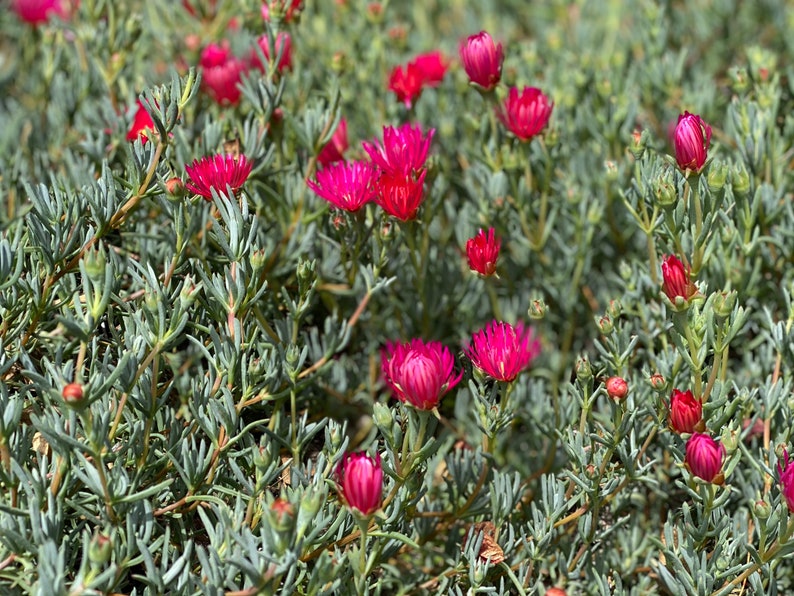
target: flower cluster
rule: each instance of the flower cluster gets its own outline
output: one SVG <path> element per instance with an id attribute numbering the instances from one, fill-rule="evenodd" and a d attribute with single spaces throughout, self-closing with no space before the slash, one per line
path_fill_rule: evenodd
<path id="1" fill-rule="evenodd" d="M 395 67 L 390 74 L 388 86 L 389 90 L 395 93 L 399 101 L 403 102 L 407 109 L 410 109 L 425 87 L 435 87 L 441 83 L 447 71 L 447 65 L 441 52 L 436 51 L 425 54 L 421 54 L 405 65 Z"/>

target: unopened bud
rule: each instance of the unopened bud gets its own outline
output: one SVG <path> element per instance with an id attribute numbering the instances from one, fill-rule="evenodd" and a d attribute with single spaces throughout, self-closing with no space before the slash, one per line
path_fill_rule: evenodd
<path id="1" fill-rule="evenodd" d="M 546 596 L 566 596 L 566 592 L 562 589 L 557 587 L 553 587 L 548 589 L 545 591 Z"/>
<path id="2" fill-rule="evenodd" d="M 266 254 L 264 250 L 260 249 L 259 250 L 255 250 L 250 254 L 249 259 L 251 266 L 254 271 L 258 271 L 263 268 L 267 260 Z"/>
<path id="3" fill-rule="evenodd" d="M 81 404 L 84 397 L 83 386 L 78 383 L 69 383 L 62 388 L 62 398 L 68 405 L 77 406 Z"/>
<path id="4" fill-rule="evenodd" d="M 99 281 L 104 280 L 106 264 L 106 256 L 101 246 L 97 246 L 88 250 L 87 250 L 83 261 L 85 266 L 85 270 L 87 274 L 92 281 Z"/>
<path id="5" fill-rule="evenodd" d="M 170 195 L 176 197 L 182 197 L 186 195 L 185 185 L 181 178 L 176 177 L 172 177 L 165 182 L 166 191 Z"/>
<path id="6" fill-rule="evenodd" d="M 713 306 L 715 315 L 723 319 L 728 318 L 731 314 L 735 305 L 737 297 L 737 291 L 731 291 L 729 292 L 722 292 L 715 297 Z"/>
<path id="7" fill-rule="evenodd" d="M 732 181 L 732 187 L 735 193 L 741 196 L 743 196 L 747 194 L 750 188 L 750 177 L 745 167 L 741 163 L 733 169 L 731 177 Z"/>
<path id="8" fill-rule="evenodd" d="M 575 373 L 577 378 L 580 382 L 584 382 L 592 379 L 593 375 L 593 371 L 588 359 L 586 357 L 582 357 L 576 361 L 575 368 Z"/>
<path id="9" fill-rule="evenodd" d="M 725 426 L 721 434 L 721 442 L 727 454 L 732 454 L 737 448 L 739 441 L 739 433 L 735 430 Z"/>
<path id="10" fill-rule="evenodd" d="M 641 159 L 647 147 L 647 132 L 636 130 L 632 134 L 632 139 L 628 149 L 637 160 Z"/>
<path id="11" fill-rule="evenodd" d="M 89 545 L 88 557 L 90 562 L 97 566 L 101 566 L 109 561 L 112 553 L 112 543 L 109 537 L 101 533 L 97 532 L 93 536 Z"/>
<path id="12" fill-rule="evenodd" d="M 606 390 L 609 397 L 614 400 L 619 401 L 625 399 L 628 393 L 628 384 L 622 377 L 614 376 L 608 378 L 605 383 Z"/>
<path id="13" fill-rule="evenodd" d="M 771 514 L 772 510 L 770 504 L 763 500 L 759 500 L 754 503 L 753 508 L 755 514 L 758 519 L 764 520 L 768 518 Z"/>
<path id="14" fill-rule="evenodd" d="M 729 76 L 731 80 L 733 92 L 741 93 L 749 89 L 749 77 L 747 71 L 744 67 L 735 67 L 730 69 L 729 70 Z"/>
<path id="15" fill-rule="evenodd" d="M 723 189 L 729 173 L 729 167 L 725 164 L 720 162 L 718 163 L 712 163 L 707 177 L 708 189 L 713 192 L 718 192 Z"/>
<path id="16" fill-rule="evenodd" d="M 605 177 L 607 181 L 613 181 L 617 180 L 619 174 L 616 163 L 614 161 L 606 160 L 604 164 L 606 176 Z"/>
<path id="17" fill-rule="evenodd" d="M 614 329 L 614 325 L 612 320 L 608 315 L 604 315 L 601 317 L 596 319 L 596 324 L 601 334 L 606 336 L 612 333 Z"/>
<path id="18" fill-rule="evenodd" d="M 620 300 L 611 300 L 607 308 L 607 313 L 612 319 L 616 319 L 620 317 L 622 313 L 622 304 Z"/>
<path id="19" fill-rule="evenodd" d="M 666 392 L 667 387 L 667 383 L 663 376 L 659 373 L 655 373 L 650 376 L 649 381 L 652 388 L 656 391 L 662 393 Z"/>
<path id="20" fill-rule="evenodd" d="M 379 2 L 370 2 L 367 6 L 366 11 L 366 15 L 369 21 L 376 24 L 381 22 L 383 17 L 384 11 L 383 5 Z"/>
<path id="21" fill-rule="evenodd" d="M 533 319 L 538 320 L 543 319 L 546 314 L 546 306 L 545 302 L 541 299 L 536 299 L 531 302 L 528 311 L 528 316 Z"/>
<path id="22" fill-rule="evenodd" d="M 270 509 L 273 513 L 277 525 L 276 530 L 284 530 L 288 528 L 295 515 L 294 509 L 291 503 L 285 499 L 281 498 L 278 498 L 271 504 Z"/>
<path id="23" fill-rule="evenodd" d="M 653 190 L 657 205 L 663 208 L 668 208 L 673 206 L 676 201 L 676 191 L 674 186 L 670 182 L 663 180 L 658 180 L 654 183 Z"/>

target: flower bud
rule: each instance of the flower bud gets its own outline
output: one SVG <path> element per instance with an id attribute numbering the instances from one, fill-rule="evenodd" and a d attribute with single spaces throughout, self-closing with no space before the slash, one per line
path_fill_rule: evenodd
<path id="1" fill-rule="evenodd" d="M 645 152 L 647 145 L 647 131 L 643 131 L 635 130 L 632 134 L 632 139 L 629 146 L 629 150 L 636 160 L 641 159 Z"/>
<path id="2" fill-rule="evenodd" d="M 649 378 L 649 382 L 652 388 L 656 391 L 660 393 L 666 392 L 667 387 L 667 383 L 664 377 L 659 373 L 653 373 Z"/>
<path id="3" fill-rule="evenodd" d="M 604 315 L 601 317 L 596 319 L 596 324 L 601 334 L 606 336 L 611 334 L 614 329 L 614 325 L 609 315 Z"/>
<path id="4" fill-rule="evenodd" d="M 480 33 L 470 36 L 459 45 L 459 53 L 464 69 L 469 78 L 470 82 L 484 91 L 490 91 L 500 82 L 504 55 L 501 43 L 497 44 L 487 32 L 481 31 Z"/>
<path id="5" fill-rule="evenodd" d="M 711 137 L 711 127 L 706 124 L 700 116 L 686 112 L 679 117 L 674 134 L 675 155 L 679 168 L 683 171 L 691 170 L 698 173 L 705 164 Z"/>
<path id="6" fill-rule="evenodd" d="M 731 314 L 735 305 L 737 297 L 737 292 L 735 290 L 728 292 L 722 292 L 715 297 L 713 305 L 714 312 L 716 316 L 722 319 L 728 318 Z"/>
<path id="7" fill-rule="evenodd" d="M 528 316 L 532 319 L 539 320 L 545 317 L 547 308 L 545 302 L 541 299 L 536 299 L 531 301 L 528 311 Z"/>
<path id="8" fill-rule="evenodd" d="M 693 433 L 702 419 L 702 404 L 700 400 L 695 398 L 691 390 L 684 392 L 674 389 L 670 398 L 669 411 L 669 423 L 671 428 L 678 433 Z"/>
<path id="9" fill-rule="evenodd" d="M 740 196 L 743 196 L 747 194 L 750 188 L 750 176 L 743 164 L 738 164 L 733 170 L 731 174 L 732 186 L 734 193 Z"/>
<path id="10" fill-rule="evenodd" d="M 394 416 L 391 408 L 386 405 L 376 401 L 373 405 L 373 419 L 376 426 L 382 432 L 391 432 L 391 428 L 394 420 Z"/>
<path id="11" fill-rule="evenodd" d="M 700 433 L 694 433 L 687 442 L 686 449 L 685 462 L 691 473 L 695 476 L 707 482 L 713 482 L 721 471 L 725 454 L 724 447 L 712 439 L 709 435 Z"/>
<path id="12" fill-rule="evenodd" d="M 112 552 L 112 543 L 109 537 L 99 532 L 95 532 L 89 544 L 88 558 L 91 563 L 96 566 L 101 566 L 107 563 L 110 559 Z"/>
<path id="13" fill-rule="evenodd" d="M 615 401 L 619 401 L 625 399 L 628 393 L 628 384 L 622 377 L 614 376 L 608 378 L 605 383 L 606 390 L 609 397 Z"/>
<path id="14" fill-rule="evenodd" d="M 771 514 L 772 510 L 770 504 L 763 500 L 757 500 L 753 505 L 753 510 L 755 515 L 758 519 L 763 520 L 768 519 Z"/>
<path id="15" fill-rule="evenodd" d="M 658 180 L 653 182 L 653 190 L 657 205 L 665 209 L 674 206 L 676 202 L 677 196 L 675 187 L 668 181 L 664 180 Z"/>
<path id="16" fill-rule="evenodd" d="M 674 255 L 668 255 L 664 260 L 661 266 L 663 279 L 663 283 L 662 290 L 673 304 L 682 307 L 688 303 L 692 297 L 697 294 L 697 288 L 690 279 L 690 268 L 686 266 Z"/>
<path id="17" fill-rule="evenodd" d="M 745 67 L 732 67 L 728 72 L 732 85 L 732 90 L 736 93 L 742 93 L 748 90 L 750 86 L 749 76 Z"/>
<path id="18" fill-rule="evenodd" d="M 383 474 L 379 453 L 374 459 L 364 452 L 345 454 L 337 469 L 337 482 L 340 496 L 347 506 L 365 516 L 369 516 L 377 510 L 381 505 L 383 486 Z"/>
<path id="19" fill-rule="evenodd" d="M 275 527 L 279 531 L 284 531 L 289 529 L 295 517 L 295 513 L 293 505 L 287 500 L 283 498 L 278 498 L 271 504 L 270 509 Z"/>
<path id="20" fill-rule="evenodd" d="M 104 281 L 106 266 L 106 254 L 100 245 L 87 250 L 83 261 L 85 266 L 86 273 L 92 281 L 96 281 L 100 282 Z"/>
<path id="21" fill-rule="evenodd" d="M 79 406 L 83 401 L 84 395 L 83 386 L 78 383 L 69 383 L 62 388 L 62 398 L 68 405 L 75 406 Z"/>
<path id="22" fill-rule="evenodd" d="M 622 302 L 619 300 L 610 300 L 609 304 L 607 308 L 607 314 L 614 319 L 620 318 L 623 310 Z"/>
<path id="23" fill-rule="evenodd" d="M 553 587 L 548 589 L 545 591 L 546 596 L 566 596 L 566 592 L 562 589 L 557 587 Z"/>
<path id="24" fill-rule="evenodd" d="M 610 182 L 614 182 L 618 178 L 619 172 L 617 166 L 615 162 L 610 160 L 604 162 L 605 173 L 605 177 L 606 181 Z"/>
<path id="25" fill-rule="evenodd" d="M 575 368 L 575 372 L 577 379 L 581 382 L 585 382 L 593 378 L 593 371 L 588 359 L 586 357 L 582 357 L 576 361 Z"/>
<path id="26" fill-rule="evenodd" d="M 265 265 L 267 261 L 265 250 L 261 249 L 258 249 L 251 252 L 249 259 L 251 266 L 254 271 L 260 271 Z"/>
<path id="27" fill-rule="evenodd" d="M 735 430 L 729 427 L 724 427 L 721 433 L 720 440 L 722 446 L 727 454 L 731 454 L 737 449 L 739 441 L 739 433 Z"/>
<path id="28" fill-rule="evenodd" d="M 727 165 L 723 163 L 715 163 L 711 167 L 707 177 L 707 182 L 709 190 L 716 193 L 722 190 L 726 182 L 729 173 L 729 169 Z"/>
<path id="29" fill-rule="evenodd" d="M 178 177 L 172 177 L 165 182 L 166 190 L 169 195 L 176 197 L 182 197 L 186 195 L 186 188 L 184 183 L 182 179 Z"/>

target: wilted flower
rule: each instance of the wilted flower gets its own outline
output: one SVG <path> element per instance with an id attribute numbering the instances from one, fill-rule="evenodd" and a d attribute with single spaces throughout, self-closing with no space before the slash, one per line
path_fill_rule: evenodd
<path id="1" fill-rule="evenodd" d="M 398 66 L 393 69 L 389 77 L 388 89 L 394 92 L 398 100 L 403 102 L 409 110 L 413 103 L 420 95 L 425 86 L 434 87 L 440 83 L 445 75 L 447 67 L 440 52 L 436 51 L 418 56 L 404 66 Z"/>
<path id="2" fill-rule="evenodd" d="M 384 379 L 394 394 L 400 401 L 408 403 L 420 410 L 431 410 L 437 406 L 441 398 L 462 379 L 462 371 L 456 374 L 454 367 L 454 359 L 450 350 L 439 342 L 424 343 L 421 339 L 414 339 L 409 343 L 395 343 L 389 342 L 381 352 L 381 366 Z"/>
<path id="3" fill-rule="evenodd" d="M 662 271 L 663 283 L 662 290 L 674 304 L 679 296 L 687 303 L 697 292 L 697 288 L 690 279 L 690 269 L 686 266 L 674 255 L 669 255 L 664 260 L 661 266 Z"/>
<path id="4" fill-rule="evenodd" d="M 200 160 L 196 160 L 190 165 L 184 166 L 190 179 L 185 185 L 188 190 L 202 197 L 209 202 L 213 199 L 211 189 L 215 189 L 218 194 L 225 194 L 228 185 L 236 196 L 250 174 L 253 164 L 241 153 L 237 159 L 230 155 L 218 155 L 205 157 Z"/>
<path id="5" fill-rule="evenodd" d="M 481 229 L 477 235 L 467 241 L 466 250 L 467 258 L 470 269 L 484 276 L 489 276 L 494 274 L 496 270 L 496 262 L 499 255 L 501 244 L 501 240 L 495 237 L 495 232 L 494 228 L 490 228 L 487 234 Z"/>
<path id="6" fill-rule="evenodd" d="M 707 158 L 707 152 L 710 144 L 711 132 L 711 127 L 707 125 L 699 115 L 695 115 L 685 111 L 679 118 L 674 133 L 675 156 L 679 167 L 684 170 L 700 171 L 704 165 Z"/>
<path id="7" fill-rule="evenodd" d="M 712 482 L 721 471 L 725 454 L 724 449 L 721 445 L 712 439 L 709 435 L 700 433 L 694 433 L 687 442 L 686 447 L 685 462 L 692 474 L 708 482 Z"/>
<path id="8" fill-rule="evenodd" d="M 695 398 L 691 390 L 684 392 L 674 389 L 670 400 L 669 409 L 669 420 L 670 426 L 676 433 L 694 433 L 702 418 L 702 404 L 700 400 Z"/>
<path id="9" fill-rule="evenodd" d="M 125 138 L 129 141 L 134 141 L 137 137 L 145 144 L 148 140 L 150 135 L 154 130 L 154 122 L 139 98 L 137 101 L 137 109 L 131 126 Z"/>
<path id="10" fill-rule="evenodd" d="M 367 203 L 374 199 L 378 192 L 377 181 L 378 171 L 374 165 L 369 162 L 357 161 L 336 163 L 317 171 L 316 176 L 316 181 L 307 180 L 307 184 L 316 194 L 336 207 L 351 212 L 357 211 Z"/>
<path id="11" fill-rule="evenodd" d="M 69 17 L 70 8 L 70 3 L 65 0 L 12 0 L 11 4 L 11 8 L 21 20 L 33 25 L 44 23 L 53 15 L 65 20 Z"/>
<path id="12" fill-rule="evenodd" d="M 540 343 L 535 337 L 531 328 L 525 326 L 521 321 L 514 326 L 505 322 L 493 321 L 484 328 L 475 333 L 472 338 L 472 342 L 464 348 L 466 354 L 477 368 L 496 380 L 501 381 L 512 381 L 524 370 L 528 368 L 531 362 L 540 353 Z"/>
<path id="13" fill-rule="evenodd" d="M 780 487 L 781 493 L 785 499 L 790 512 L 794 513 L 794 462 L 790 465 L 788 452 L 784 450 L 783 465 L 779 463 L 777 467 L 780 481 Z"/>
<path id="14" fill-rule="evenodd" d="M 291 36 L 286 32 L 283 31 L 278 33 L 275 39 L 275 50 L 278 61 L 276 67 L 279 72 L 292 69 L 292 49 Z M 266 34 L 258 38 L 257 43 L 265 57 L 269 62 L 270 58 L 270 42 Z M 259 55 L 254 48 L 252 51 L 250 61 L 251 67 L 265 71 L 268 64 L 263 64 Z"/>
<path id="15" fill-rule="evenodd" d="M 617 376 L 613 376 L 606 379 L 605 385 L 608 396 L 612 399 L 618 401 L 625 399 L 628 393 L 628 384 L 624 378 Z"/>
<path id="16" fill-rule="evenodd" d="M 553 109 L 553 105 L 540 89 L 532 87 L 525 87 L 519 94 L 519 90 L 513 86 L 509 91 L 503 105 L 497 111 L 497 115 L 504 125 L 518 138 L 523 141 L 527 141 L 540 133 L 547 126 Z"/>
<path id="17" fill-rule="evenodd" d="M 407 123 L 397 127 L 388 126 L 383 128 L 383 141 L 381 145 L 377 140 L 373 143 L 363 142 L 362 146 L 373 162 L 385 173 L 392 176 L 400 175 L 405 176 L 415 175 L 424 168 L 435 129 L 430 129 L 425 137 L 420 125 L 413 126 Z"/>
<path id="18" fill-rule="evenodd" d="M 459 54 L 465 71 L 471 82 L 488 91 L 493 89 L 501 79 L 502 67 L 504 55 L 501 43 L 497 45 L 487 32 L 481 31 L 480 33 L 470 36 L 459 45 Z"/>
<path id="19" fill-rule="evenodd" d="M 219 104 L 235 104 L 240 100 L 241 92 L 238 86 L 241 80 L 242 75 L 246 68 L 245 62 L 231 54 L 227 41 L 223 45 L 211 44 L 202 51 L 199 63 L 202 73 L 201 86 Z"/>
<path id="20" fill-rule="evenodd" d="M 341 118 L 337 127 L 331 139 L 321 150 L 317 157 L 318 163 L 324 166 L 344 159 L 343 154 L 348 147 L 347 128 L 347 122 L 345 118 Z"/>
<path id="21" fill-rule="evenodd" d="M 378 195 L 376 199 L 377 204 L 388 214 L 402 221 L 415 219 L 418 209 L 424 198 L 424 191 L 423 187 L 426 171 L 422 171 L 418 178 L 397 174 L 393 175 L 386 173 L 382 173 L 378 181 Z"/>
<path id="22" fill-rule="evenodd" d="M 374 458 L 363 452 L 345 454 L 337 467 L 336 476 L 340 495 L 349 507 L 359 511 L 363 515 L 368 516 L 379 508 L 381 503 L 383 487 L 383 474 L 379 453 Z"/>

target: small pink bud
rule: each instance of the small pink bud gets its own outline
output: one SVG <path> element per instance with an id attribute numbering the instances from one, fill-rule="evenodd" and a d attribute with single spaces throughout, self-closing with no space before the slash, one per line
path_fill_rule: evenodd
<path id="1" fill-rule="evenodd" d="M 181 178 L 176 177 L 172 177 L 166 181 L 165 185 L 168 193 L 173 196 L 180 196 L 184 195 L 186 190 L 185 185 Z"/>
<path id="2" fill-rule="evenodd" d="M 490 35 L 485 30 L 471 36 L 461 43 L 459 47 L 459 54 L 465 70 L 471 82 L 486 91 L 492 90 L 500 82 L 504 55 L 501 44 L 496 44 Z"/>
<path id="3" fill-rule="evenodd" d="M 364 452 L 345 454 L 337 468 L 337 482 L 340 495 L 349 507 L 356 510 L 366 517 L 380 508 L 383 489 L 383 474 L 379 453 L 374 459 Z"/>
<path id="4" fill-rule="evenodd" d="M 674 255 L 669 255 L 664 260 L 661 267 L 662 270 L 663 282 L 662 290 L 675 305 L 677 298 L 681 298 L 688 303 L 690 299 L 697 294 L 697 288 L 690 279 L 690 269 L 686 266 Z"/>
<path id="5" fill-rule="evenodd" d="M 79 383 L 69 383 L 62 388 L 62 397 L 66 403 L 75 405 L 80 403 L 83 399 L 84 395 L 83 388 Z"/>
<path id="6" fill-rule="evenodd" d="M 686 447 L 685 463 L 693 475 L 698 477 L 707 482 L 714 482 L 721 471 L 725 454 L 724 449 L 721 445 L 712 439 L 709 435 L 700 433 L 694 433 L 687 442 Z"/>
<path id="7" fill-rule="evenodd" d="M 695 398 L 691 390 L 684 392 L 674 389 L 670 398 L 669 411 L 669 420 L 670 426 L 676 433 L 691 433 L 695 432 L 702 418 L 702 404 L 700 400 Z"/>
<path id="8" fill-rule="evenodd" d="M 707 158 L 707 152 L 710 144 L 711 132 L 711 127 L 707 125 L 699 115 L 692 114 L 686 112 L 680 115 L 674 133 L 674 140 L 676 159 L 681 170 L 701 171 Z"/>
<path id="9" fill-rule="evenodd" d="M 612 399 L 618 401 L 625 399 L 628 393 L 628 385 L 625 379 L 618 376 L 608 377 L 605 383 L 608 396 Z"/>

